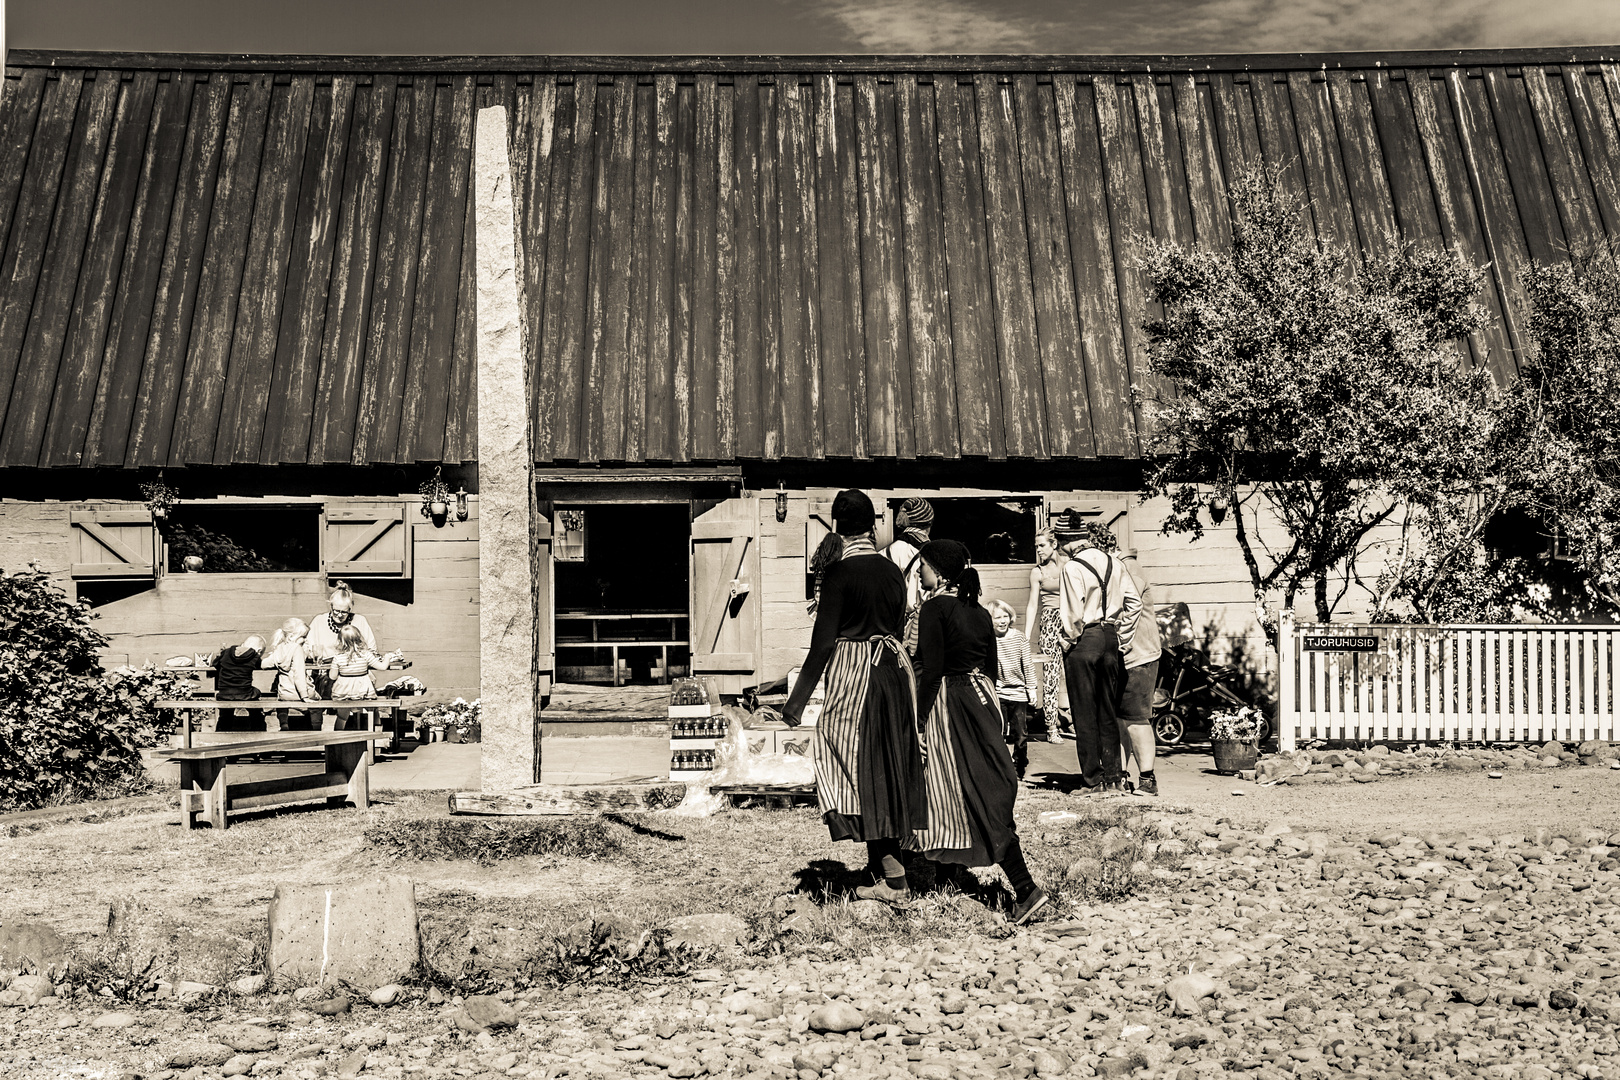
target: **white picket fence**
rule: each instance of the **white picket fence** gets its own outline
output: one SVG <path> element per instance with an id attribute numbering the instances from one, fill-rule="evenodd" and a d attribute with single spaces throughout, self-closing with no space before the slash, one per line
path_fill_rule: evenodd
<path id="1" fill-rule="evenodd" d="M 1332 624 L 1294 624 L 1287 617 L 1281 621 L 1277 724 L 1280 748 L 1288 752 L 1304 741 L 1520 742 L 1614 740 L 1617 699 L 1617 665 L 1620 661 L 1620 627 L 1573 625 L 1474 625 L 1400 626 Z"/>

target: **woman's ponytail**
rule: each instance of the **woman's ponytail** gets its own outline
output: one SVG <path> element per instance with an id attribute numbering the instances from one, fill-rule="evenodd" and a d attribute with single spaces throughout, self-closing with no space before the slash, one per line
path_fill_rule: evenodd
<path id="1" fill-rule="evenodd" d="M 957 596 L 962 603 L 970 605 L 977 605 L 981 594 L 981 582 L 977 569 L 969 565 L 961 572 L 956 581 Z"/>

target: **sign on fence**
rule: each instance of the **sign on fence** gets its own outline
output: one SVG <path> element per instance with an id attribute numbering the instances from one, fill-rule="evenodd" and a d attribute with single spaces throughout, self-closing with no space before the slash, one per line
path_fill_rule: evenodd
<path id="1" fill-rule="evenodd" d="M 1280 749 L 1290 752 L 1302 741 L 1519 742 L 1613 740 L 1615 727 L 1618 626 L 1461 625 L 1451 626 L 1308 624 L 1295 627 L 1287 614 L 1280 619 L 1278 728 Z"/>

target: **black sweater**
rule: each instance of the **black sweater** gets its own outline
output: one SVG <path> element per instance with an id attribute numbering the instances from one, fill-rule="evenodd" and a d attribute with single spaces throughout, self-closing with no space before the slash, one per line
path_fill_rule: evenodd
<path id="1" fill-rule="evenodd" d="M 849 556 L 830 566 L 824 574 L 810 649 L 793 692 L 783 711 L 785 717 L 798 719 L 832 657 L 838 639 L 866 640 L 878 636 L 899 637 L 903 626 L 907 584 L 901 570 L 881 554 Z"/>
<path id="2" fill-rule="evenodd" d="M 917 671 L 918 715 L 921 723 L 930 713 L 944 677 L 982 671 L 994 681 L 997 670 L 996 638 L 991 613 L 977 604 L 964 604 L 956 596 L 942 595 L 926 601 L 920 609 L 918 619 Z"/>
<path id="3" fill-rule="evenodd" d="M 257 649 L 238 654 L 234 646 L 225 646 L 220 650 L 215 662 L 216 672 L 215 679 L 216 699 L 222 701 L 257 700 L 260 695 L 253 683 L 253 674 L 259 667 L 261 657 Z"/>

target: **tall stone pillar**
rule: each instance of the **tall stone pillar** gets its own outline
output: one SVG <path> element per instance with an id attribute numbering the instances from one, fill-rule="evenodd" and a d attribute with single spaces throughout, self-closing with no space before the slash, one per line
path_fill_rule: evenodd
<path id="1" fill-rule="evenodd" d="M 494 792 L 535 783 L 539 774 L 537 723 L 538 685 L 535 661 L 538 610 L 535 586 L 535 494 L 528 408 L 530 398 L 520 324 L 518 258 L 506 108 L 494 105 L 478 111 L 475 138 L 474 186 L 476 234 L 477 391 L 480 617 L 480 690 L 482 705 L 481 788 Z"/>

